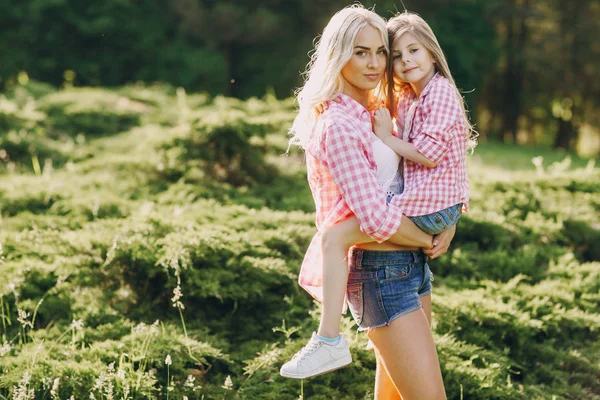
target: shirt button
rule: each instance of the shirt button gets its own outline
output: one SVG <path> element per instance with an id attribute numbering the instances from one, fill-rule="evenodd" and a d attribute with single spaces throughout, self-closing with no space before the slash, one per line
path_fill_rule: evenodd
<path id="1" fill-rule="evenodd" d="M 435 223 L 441 223 L 441 218 L 437 217 L 435 221 L 437 222 Z"/>
<path id="2" fill-rule="evenodd" d="M 380 280 L 379 283 L 382 284 L 384 283 L 384 280 Z"/>

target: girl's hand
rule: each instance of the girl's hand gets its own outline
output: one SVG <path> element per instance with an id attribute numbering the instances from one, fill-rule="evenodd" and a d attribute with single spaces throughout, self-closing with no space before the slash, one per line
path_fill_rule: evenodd
<path id="1" fill-rule="evenodd" d="M 373 121 L 373 125 L 374 133 L 383 141 L 388 137 L 392 136 L 393 124 L 391 116 L 389 110 L 386 108 L 378 108 L 374 113 Z"/>

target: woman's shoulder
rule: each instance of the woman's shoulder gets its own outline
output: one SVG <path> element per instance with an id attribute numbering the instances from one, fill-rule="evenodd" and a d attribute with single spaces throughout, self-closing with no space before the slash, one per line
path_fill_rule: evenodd
<path id="1" fill-rule="evenodd" d="M 344 131 L 351 135 L 360 135 L 364 129 L 363 125 L 370 124 L 370 114 L 361 106 L 358 103 L 354 104 L 341 96 L 335 100 L 328 101 L 326 110 L 317 118 L 317 125 L 320 125 L 320 129 L 324 131 L 331 130 L 339 130 Z"/>

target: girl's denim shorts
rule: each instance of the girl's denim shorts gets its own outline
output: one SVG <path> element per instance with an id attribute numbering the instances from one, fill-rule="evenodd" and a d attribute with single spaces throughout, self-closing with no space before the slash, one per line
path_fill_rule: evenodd
<path id="1" fill-rule="evenodd" d="M 347 288 L 347 299 L 350 310 L 360 330 L 366 330 L 387 325 L 393 320 L 421 308 L 420 297 L 431 293 L 431 285 L 432 275 L 426 260 L 425 254 L 421 251 L 374 251 L 353 248 L 351 252 L 349 276 Z"/>

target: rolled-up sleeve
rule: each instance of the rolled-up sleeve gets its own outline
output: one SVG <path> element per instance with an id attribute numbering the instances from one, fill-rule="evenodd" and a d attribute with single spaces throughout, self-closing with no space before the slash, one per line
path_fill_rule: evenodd
<path id="1" fill-rule="evenodd" d="M 454 89 L 449 85 L 441 85 L 437 87 L 423 99 L 423 105 L 426 109 L 426 117 L 422 124 L 412 136 L 414 137 L 413 143 L 416 149 L 428 159 L 436 164 L 440 162 L 448 151 L 455 132 L 455 126 L 462 116 L 462 109 Z"/>
<path id="2" fill-rule="evenodd" d="M 325 146 L 326 150 L 325 161 L 332 178 L 348 206 L 358 219 L 362 231 L 380 243 L 389 239 L 398 229 L 401 223 L 402 211 L 396 206 L 389 206 L 386 202 L 386 193 L 377 184 L 375 172 L 372 168 L 366 154 L 365 144 L 351 127 L 339 122 L 329 124 L 326 129 L 325 140 Z"/>

